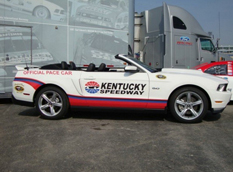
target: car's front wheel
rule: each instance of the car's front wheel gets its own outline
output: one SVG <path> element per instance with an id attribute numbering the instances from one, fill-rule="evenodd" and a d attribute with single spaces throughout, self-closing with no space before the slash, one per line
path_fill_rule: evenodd
<path id="1" fill-rule="evenodd" d="M 48 86 L 39 91 L 39 92 L 36 97 L 36 108 L 39 113 L 40 113 L 41 117 L 49 119 L 59 119 L 63 117 L 67 114 L 69 107 L 69 103 L 67 95 L 64 92 L 64 91 L 56 87 L 52 86 Z"/>
<path id="2" fill-rule="evenodd" d="M 41 6 L 38 6 L 38 8 L 37 6 L 33 12 L 33 15 L 39 18 L 46 19 L 50 18 L 50 14 L 49 10 L 45 7 Z"/>
<path id="3" fill-rule="evenodd" d="M 199 122 L 203 119 L 206 114 L 208 110 L 208 100 L 205 94 L 200 89 L 193 87 L 185 87 L 175 91 L 173 95 L 171 97 L 169 103 L 169 107 L 170 111 L 175 118 L 180 122 L 189 123 Z"/>

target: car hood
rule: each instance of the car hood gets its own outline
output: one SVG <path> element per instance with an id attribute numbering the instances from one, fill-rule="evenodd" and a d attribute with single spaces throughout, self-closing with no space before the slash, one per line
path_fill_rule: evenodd
<path id="1" fill-rule="evenodd" d="M 170 68 L 164 68 L 163 67 L 162 72 L 169 73 L 174 73 L 189 74 L 201 74 L 204 72 L 198 71 L 200 70 L 188 69 L 184 69 Z"/>
<path id="2" fill-rule="evenodd" d="M 210 74 L 204 73 L 200 70 L 189 69 L 185 69 L 169 68 L 163 68 L 161 72 L 164 74 L 173 74 L 180 75 L 178 74 L 189 77 L 192 76 L 198 76 L 208 79 L 214 80 L 220 82 L 226 82 L 226 80 L 216 76 Z"/>

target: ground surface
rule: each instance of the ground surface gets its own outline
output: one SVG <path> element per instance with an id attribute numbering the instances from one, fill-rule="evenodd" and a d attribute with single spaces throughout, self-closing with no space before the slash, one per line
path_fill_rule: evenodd
<path id="1" fill-rule="evenodd" d="M 224 112 L 215 116 L 208 114 L 202 123 L 192 124 L 182 124 L 175 121 L 169 115 L 155 114 L 152 112 L 112 111 L 76 111 L 71 113 L 69 118 L 55 121 L 42 119 L 37 115 L 34 108 L 13 105 L 10 101 L 5 100 L 1 100 L 0 105 L 0 171 L 3 172 L 9 171 L 14 172 L 25 171 L 42 172 L 40 171 L 53 172 L 66 171 L 91 172 L 95 171 L 112 172 L 116 171 L 127 172 L 147 171 L 156 172 L 168 171 L 175 172 L 203 171 L 205 172 L 220 171 L 229 172 L 233 171 L 233 104 L 228 105 Z"/>

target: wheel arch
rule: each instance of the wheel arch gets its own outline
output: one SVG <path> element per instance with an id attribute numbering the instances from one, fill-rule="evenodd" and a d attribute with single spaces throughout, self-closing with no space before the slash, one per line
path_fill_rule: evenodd
<path id="1" fill-rule="evenodd" d="M 180 86 L 173 90 L 168 99 L 168 102 L 167 107 L 169 111 L 169 108 L 170 100 L 173 94 L 179 89 L 187 87 L 193 87 L 198 89 L 202 91 L 206 96 L 208 100 L 208 107 L 209 105 L 208 109 L 210 110 L 212 106 L 211 100 L 209 95 L 203 88 L 196 85 L 184 85 Z"/>
<path id="2" fill-rule="evenodd" d="M 42 5 L 39 5 L 35 7 L 32 12 L 33 16 L 35 16 L 35 14 L 34 14 L 36 9 L 40 7 L 46 8 L 48 10 L 49 14 L 49 18 L 51 18 L 51 12 L 47 7 Z"/>
<path id="3" fill-rule="evenodd" d="M 68 99 L 68 96 L 65 90 L 61 87 L 57 85 L 53 84 L 45 84 L 43 85 L 37 89 L 33 96 L 33 102 L 35 105 L 35 101 L 37 96 L 40 91 L 41 90 L 46 87 L 52 86 L 60 89 L 66 94 L 66 95 Z"/>

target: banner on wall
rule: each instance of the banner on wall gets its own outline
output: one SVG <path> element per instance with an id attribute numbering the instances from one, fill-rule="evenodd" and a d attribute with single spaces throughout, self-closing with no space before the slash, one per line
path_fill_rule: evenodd
<path id="1" fill-rule="evenodd" d="M 103 62 L 107 64 L 122 65 L 114 58 L 117 53 L 128 54 L 129 44 L 128 33 L 133 33 L 129 26 L 129 18 L 133 19 L 134 13 L 128 9 L 132 5 L 134 0 L 46 0 L 0 0 L 0 72 L 1 70 L 0 78 L 4 77 L 0 83 L 1 88 L 0 93 L 11 92 L 11 83 L 15 74 L 15 65 L 20 64 L 35 64 L 40 66 L 45 64 L 56 63 L 63 61 L 74 61 L 78 67 L 92 62 L 98 65 Z M 8 82 L 5 81 L 8 76 Z"/>

